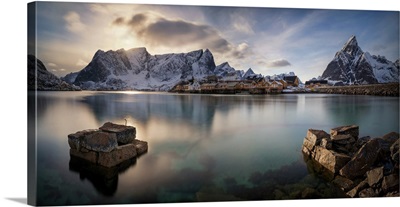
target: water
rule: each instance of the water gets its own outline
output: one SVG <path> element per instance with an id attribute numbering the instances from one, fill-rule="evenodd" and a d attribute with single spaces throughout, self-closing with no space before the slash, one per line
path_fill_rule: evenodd
<path id="1" fill-rule="evenodd" d="M 220 200 L 248 200 L 302 198 L 306 188 L 317 189 L 322 197 L 340 197 L 329 183 L 310 173 L 302 157 L 301 144 L 308 128 L 312 128 L 325 130 L 342 125 L 355 124 L 360 125 L 360 136 L 369 135 L 373 137 L 380 136 L 391 131 L 399 132 L 399 99 L 391 97 L 358 96 L 310 94 L 264 95 L 219 95 L 177 94 L 146 92 L 37 92 L 37 127 L 38 205 L 133 203 L 181 202 Z M 149 152 L 133 162 L 125 164 L 121 169 L 107 169 L 80 163 L 70 158 L 67 135 L 80 130 L 96 128 L 109 121 L 124 124 L 124 119 L 137 128 L 137 138 L 149 142 Z M 29 93 L 30 100 L 34 100 L 34 93 Z"/>

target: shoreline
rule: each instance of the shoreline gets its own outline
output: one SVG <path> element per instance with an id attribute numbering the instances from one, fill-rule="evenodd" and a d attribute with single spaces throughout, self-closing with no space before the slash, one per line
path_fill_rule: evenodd
<path id="1" fill-rule="evenodd" d="M 309 91 L 302 90 L 300 91 L 283 91 L 280 93 L 268 93 L 262 94 L 245 92 L 239 93 L 225 93 L 221 92 L 217 93 L 208 93 L 210 92 L 205 93 L 200 91 L 168 91 L 146 90 L 133 90 L 129 89 L 125 90 L 110 90 L 104 89 L 100 90 L 79 90 L 82 91 L 97 91 L 102 92 L 100 91 L 108 92 L 112 91 L 117 92 L 131 91 L 144 92 L 160 92 L 184 94 L 217 94 L 240 95 L 264 95 L 271 94 L 275 95 L 284 94 L 332 94 L 355 95 L 367 95 L 378 96 L 399 97 L 399 93 L 400 83 L 389 83 L 387 84 L 379 84 L 363 85 L 341 86 L 327 86 L 323 87 L 315 88 Z M 52 91 L 56 92 L 61 91 L 77 91 L 75 90 L 28 90 L 28 92 L 41 91 Z"/>

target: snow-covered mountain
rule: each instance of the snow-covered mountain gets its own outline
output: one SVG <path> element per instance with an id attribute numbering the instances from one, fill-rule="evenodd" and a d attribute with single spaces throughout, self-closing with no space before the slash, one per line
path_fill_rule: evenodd
<path id="1" fill-rule="evenodd" d="M 80 88 L 69 84 L 61 80 L 56 76 L 47 70 L 45 66 L 42 62 L 42 61 L 38 59 L 33 55 L 28 55 L 27 67 L 28 71 L 28 90 L 57 90 L 55 91 L 62 90 L 80 90 Z"/>
<path id="2" fill-rule="evenodd" d="M 383 56 L 370 55 L 368 52 L 363 52 L 359 46 L 355 36 L 351 36 L 349 40 L 344 45 L 341 50 L 336 53 L 334 58 L 328 65 L 320 78 L 330 81 L 341 81 L 347 84 L 367 84 L 380 83 L 399 82 L 399 59 L 394 63 L 388 60 Z"/>
<path id="3" fill-rule="evenodd" d="M 146 48 L 134 48 L 129 50 L 122 49 L 115 51 L 110 50 L 106 52 L 99 50 L 96 52 L 91 62 L 82 70 L 78 74 L 75 79 L 74 84 L 84 89 L 94 89 L 117 90 L 129 89 L 146 90 L 169 90 L 179 82 L 192 79 L 200 81 L 213 74 L 216 67 L 212 53 L 208 49 L 204 50 L 198 50 L 187 53 L 152 55 L 147 52 Z M 223 67 L 218 70 L 222 71 Z"/>
<path id="4" fill-rule="evenodd" d="M 244 71 L 242 70 L 236 70 L 232 67 L 230 66 L 228 62 L 225 62 L 215 67 L 214 73 L 218 78 L 218 79 L 223 81 L 236 80 L 241 80 L 244 73 Z"/>
<path id="5" fill-rule="evenodd" d="M 250 68 L 244 73 L 244 75 L 242 77 L 243 80 L 250 79 L 258 78 L 262 78 L 263 76 L 260 74 L 255 74 L 253 70 Z"/>

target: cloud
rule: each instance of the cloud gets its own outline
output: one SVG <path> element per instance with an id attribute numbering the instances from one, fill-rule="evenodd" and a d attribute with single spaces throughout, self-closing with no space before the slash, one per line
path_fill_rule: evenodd
<path id="1" fill-rule="evenodd" d="M 54 67 L 53 68 L 58 66 L 54 63 L 50 62 L 46 64 L 50 67 Z"/>
<path id="2" fill-rule="evenodd" d="M 284 59 L 280 59 L 278 60 L 274 60 L 266 63 L 267 66 L 272 67 L 282 67 L 291 66 L 291 63 L 288 61 Z"/>
<path id="3" fill-rule="evenodd" d="M 82 23 L 80 19 L 80 15 L 77 13 L 73 11 L 69 11 L 64 17 L 65 23 L 66 21 L 66 26 L 67 30 L 74 33 L 78 33 L 84 31 L 86 27 L 86 25 Z"/>
<path id="4" fill-rule="evenodd" d="M 148 45 L 155 47 L 163 46 L 164 47 L 189 47 L 194 49 L 207 48 L 216 53 L 223 54 L 230 57 L 241 59 L 248 57 L 248 55 L 252 53 L 248 44 L 244 43 L 237 45 L 232 43 L 223 37 L 221 35 L 217 29 L 209 25 L 202 24 L 176 19 L 168 19 L 161 16 L 150 13 L 139 13 L 128 19 L 121 17 L 115 18 L 112 25 L 119 26 L 128 26 L 133 34 L 135 36 Z"/>
<path id="5" fill-rule="evenodd" d="M 233 15 L 231 16 L 232 20 L 232 24 L 233 28 L 235 28 L 236 31 L 246 34 L 254 34 L 254 32 L 253 27 L 252 29 L 253 24 L 250 20 L 242 16 L 237 15 Z"/>

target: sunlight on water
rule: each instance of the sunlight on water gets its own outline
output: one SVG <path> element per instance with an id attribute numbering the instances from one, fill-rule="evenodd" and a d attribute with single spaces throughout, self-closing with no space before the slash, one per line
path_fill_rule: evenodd
<path id="1" fill-rule="evenodd" d="M 311 185 L 322 185 L 318 179 L 308 175 L 300 150 L 307 129 L 313 128 L 326 130 L 341 125 L 356 124 L 360 126 L 360 135 L 380 136 L 391 131 L 399 131 L 398 98 L 382 97 L 311 94 L 272 95 L 253 96 L 182 94 L 175 94 L 148 92 L 38 92 L 38 130 L 38 170 L 39 204 L 53 205 L 60 204 L 148 203 L 163 202 L 201 201 L 205 195 L 217 193 L 223 199 L 275 199 L 273 191 L 277 188 L 288 188 L 289 193 Z M 96 128 L 109 121 L 121 124 L 125 123 L 125 118 L 128 125 L 136 126 L 137 138 L 149 142 L 149 151 L 121 171 L 104 171 L 97 166 L 89 166 L 85 171 L 81 171 L 78 163 L 70 159 L 67 135 L 80 130 Z M 326 197 L 337 197 L 337 194 L 327 194 Z M 107 177 L 98 176 L 99 171 Z M 31 93 L 29 98 L 34 98 Z"/>

